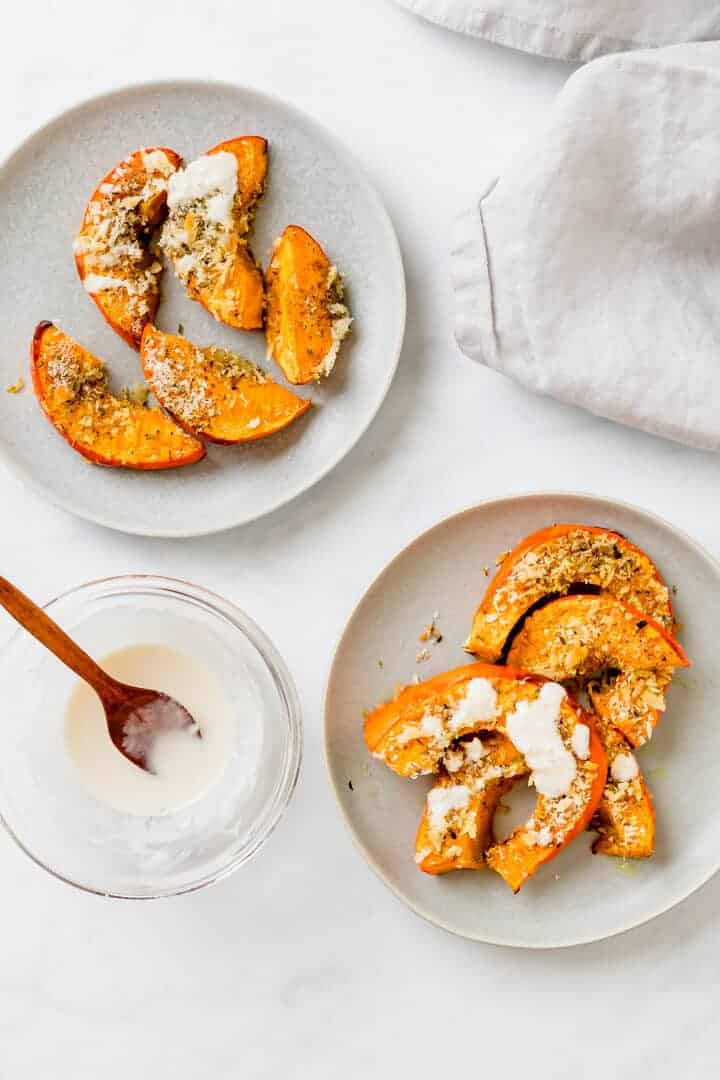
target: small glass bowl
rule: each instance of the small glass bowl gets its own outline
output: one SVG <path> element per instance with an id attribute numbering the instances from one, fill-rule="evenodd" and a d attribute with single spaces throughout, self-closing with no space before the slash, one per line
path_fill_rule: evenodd
<path id="1" fill-rule="evenodd" d="M 192 655 L 219 678 L 231 707 L 231 753 L 224 774 L 195 802 L 169 814 L 149 818 L 120 813 L 86 794 L 64 745 L 65 708 L 77 678 L 24 630 L 17 631 L 0 651 L 0 691 L 4 703 L 2 752 L 0 756 L 0 818 L 14 840 L 34 861 L 55 876 L 86 891 L 117 898 L 146 899 L 182 894 L 214 883 L 238 868 L 260 848 L 280 819 L 296 787 L 302 752 L 302 722 L 296 690 L 285 664 L 263 632 L 239 608 L 197 586 L 177 580 L 151 576 L 125 576 L 91 582 L 64 593 L 46 606 L 46 610 L 95 659 L 126 646 L 158 643 Z"/>

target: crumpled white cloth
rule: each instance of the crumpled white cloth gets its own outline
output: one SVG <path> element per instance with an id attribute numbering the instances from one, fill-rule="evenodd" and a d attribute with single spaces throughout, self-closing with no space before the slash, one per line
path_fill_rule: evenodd
<path id="1" fill-rule="evenodd" d="M 716 0 L 429 0 L 395 0 L 404 7 L 447 28 L 518 49 L 560 59 L 586 61 L 606 53 L 720 38 L 720 3 Z"/>
<path id="2" fill-rule="evenodd" d="M 719 42 L 621 54 L 596 60 L 571 76 L 556 101 L 548 129 L 529 146 L 503 177 L 486 184 L 477 203 L 457 221 L 453 259 L 457 339 L 464 353 L 533 389 L 611 419 L 700 448 L 720 450 L 720 46 Z"/>

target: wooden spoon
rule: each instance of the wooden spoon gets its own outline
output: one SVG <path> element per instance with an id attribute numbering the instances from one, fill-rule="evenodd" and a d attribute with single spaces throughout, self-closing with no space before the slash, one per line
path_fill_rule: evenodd
<path id="1" fill-rule="evenodd" d="M 119 751 L 134 764 L 149 772 L 154 772 L 149 763 L 149 755 L 154 739 L 159 733 L 192 727 L 199 738 L 201 733 L 192 716 L 186 708 L 165 693 L 124 684 L 111 677 L 60 628 L 42 609 L 4 578 L 0 577 L 0 604 L 12 617 L 96 692 L 104 708 L 110 738 Z"/>

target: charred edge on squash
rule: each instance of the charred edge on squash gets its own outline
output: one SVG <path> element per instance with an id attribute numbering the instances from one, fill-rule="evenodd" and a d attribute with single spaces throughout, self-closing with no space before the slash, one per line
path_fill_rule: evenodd
<path id="1" fill-rule="evenodd" d="M 554 592 L 546 595 L 532 604 L 520 617 L 513 626 L 504 643 L 498 663 L 505 665 L 514 641 L 521 631 L 526 620 L 550 603 L 564 596 L 573 595 L 599 595 L 603 592 L 600 587 L 591 583 L 578 582 L 573 584 L 564 592 Z"/>

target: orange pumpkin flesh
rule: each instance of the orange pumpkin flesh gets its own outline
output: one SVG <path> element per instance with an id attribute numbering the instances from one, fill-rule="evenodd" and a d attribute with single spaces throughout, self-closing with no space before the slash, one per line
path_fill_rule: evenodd
<path id="1" fill-rule="evenodd" d="M 91 196 L 74 247 L 76 268 L 89 294 L 111 327 L 132 347 L 139 348 L 143 326 L 153 319 L 159 303 L 159 280 L 163 266 L 149 248 L 154 231 L 163 219 L 166 208 L 168 178 L 180 165 L 180 156 L 166 147 L 154 147 L 135 151 L 111 170 L 102 180 Z"/>
<path id="2" fill-rule="evenodd" d="M 533 606 L 550 596 L 564 595 L 574 586 L 588 585 L 608 593 L 649 615 L 672 633 L 674 620 L 669 594 L 654 564 L 646 554 L 619 534 L 603 528 L 574 524 L 564 524 L 542 529 L 526 538 L 504 558 L 477 610 L 465 648 L 480 659 L 491 663 L 498 660 L 514 627 Z"/>
<path id="3" fill-rule="evenodd" d="M 31 366 L 33 386 L 39 402 L 48 419 L 73 449 L 95 464 L 136 469 L 163 469 L 189 465 L 205 456 L 203 444 L 182 430 L 160 410 L 115 397 L 108 388 L 106 367 L 101 360 L 83 348 L 51 323 L 43 322 L 35 329 L 31 349 Z"/>
<path id="4" fill-rule="evenodd" d="M 252 441 L 268 436 L 284 428 L 310 408 L 310 402 L 300 399 L 288 389 L 272 381 L 249 361 L 218 348 L 199 348 L 181 336 L 163 333 L 153 326 L 147 326 L 142 337 L 141 360 L 145 377 L 153 393 L 160 403 L 184 429 L 212 442 L 230 444 Z"/>
<path id="5" fill-rule="evenodd" d="M 220 222 L 209 211 L 207 199 L 181 201 L 171 208 L 161 239 L 161 244 L 190 298 L 199 302 L 219 321 L 239 329 L 261 329 L 264 321 L 265 292 L 263 274 L 248 245 L 248 237 L 258 202 L 264 191 L 267 173 L 267 140 L 258 136 L 243 136 L 222 142 L 207 152 L 207 157 L 220 153 L 229 153 L 237 160 L 236 188 L 229 222 Z"/>
<path id="6" fill-rule="evenodd" d="M 612 695 L 593 694 L 594 709 L 622 733 L 633 746 L 643 745 L 651 735 L 658 718 L 657 704 L 671 678 L 674 668 L 690 666 L 679 644 L 654 620 L 612 596 L 575 595 L 556 599 L 529 615 L 513 640 L 508 653 L 508 663 L 557 681 L 593 678 L 606 671 L 615 671 Z M 636 681 L 639 685 L 638 693 L 632 689 Z"/>
<path id="7" fill-rule="evenodd" d="M 190 297 L 198 300 L 215 319 L 237 329 L 251 330 L 262 329 L 265 309 L 264 279 L 261 271 L 245 241 L 236 237 L 232 260 L 216 284 L 206 291 L 199 287 L 194 297 L 192 289 L 188 289 Z"/>
<path id="8" fill-rule="evenodd" d="M 349 312 L 343 301 L 342 281 L 318 242 L 299 226 L 289 225 L 276 245 L 267 273 L 267 319 L 266 332 L 268 351 L 291 383 L 305 384 L 331 373 L 340 345 L 350 326 Z"/>
<path id="9" fill-rule="evenodd" d="M 517 777 L 526 775 L 529 769 L 507 736 L 506 720 L 521 702 L 531 702 L 541 694 L 545 680 L 500 667 L 478 664 L 455 669 L 417 686 L 403 688 L 394 700 L 370 712 L 365 725 L 365 737 L 369 750 L 404 777 L 442 770 L 441 781 L 430 793 L 416 843 L 416 859 L 422 870 L 434 874 L 462 868 L 480 868 L 484 859 L 516 892 L 538 867 L 558 854 L 589 822 L 599 802 L 605 782 L 606 760 L 590 718 L 566 695 L 559 706 L 563 741 L 568 747 L 576 724 L 582 722 L 589 728 L 590 753 L 587 759 L 576 758 L 576 776 L 566 796 L 551 799 L 539 794 L 532 820 L 505 840 L 483 851 L 490 838 L 490 823 L 500 797 Z M 464 698 L 473 679 L 488 680 L 497 696 L 492 718 L 459 726 L 452 719 L 453 711 Z M 433 792 L 459 785 L 467 801 L 436 823 L 432 810 Z M 473 761 L 466 735 L 480 731 L 493 735 L 492 749 Z"/>

